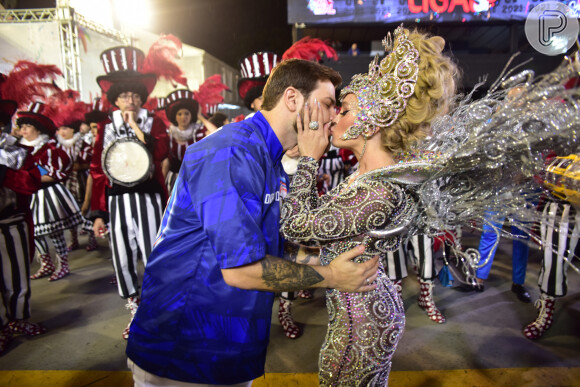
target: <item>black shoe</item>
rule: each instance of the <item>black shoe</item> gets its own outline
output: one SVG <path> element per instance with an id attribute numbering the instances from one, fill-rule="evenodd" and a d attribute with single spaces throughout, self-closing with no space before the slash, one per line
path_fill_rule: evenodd
<path id="1" fill-rule="evenodd" d="M 524 303 L 531 303 L 531 297 L 529 293 L 523 285 L 521 285 L 513 283 L 511 289 L 512 292 L 514 292 L 519 300 Z"/>
<path id="2" fill-rule="evenodd" d="M 477 292 L 483 292 L 484 290 L 484 285 L 482 284 L 468 285 L 470 284 L 462 284 L 459 286 L 453 288 L 456 290 L 465 293 L 474 291 Z"/>

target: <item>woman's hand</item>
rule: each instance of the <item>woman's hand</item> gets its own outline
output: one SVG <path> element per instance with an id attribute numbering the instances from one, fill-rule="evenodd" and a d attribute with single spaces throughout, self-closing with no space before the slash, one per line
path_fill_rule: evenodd
<path id="1" fill-rule="evenodd" d="M 96 237 L 104 238 L 108 235 L 108 230 L 102 218 L 96 218 L 94 221 L 93 226 L 93 230 Z"/>
<path id="2" fill-rule="evenodd" d="M 320 104 L 315 99 L 314 106 L 312 106 L 305 104 L 303 111 L 304 118 L 298 113 L 297 122 L 297 137 L 299 151 L 301 156 L 311 157 L 318 160 L 324 155 L 328 146 L 330 133 L 329 134 L 330 122 L 324 125 L 318 120 L 322 118 L 320 111 Z M 309 125 L 312 123 L 318 123 L 318 128 L 313 128 Z"/>

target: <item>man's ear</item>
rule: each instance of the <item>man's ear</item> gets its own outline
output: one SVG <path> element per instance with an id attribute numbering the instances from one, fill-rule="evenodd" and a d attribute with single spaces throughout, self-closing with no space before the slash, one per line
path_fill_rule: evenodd
<path id="1" fill-rule="evenodd" d="M 304 99 L 302 93 L 294 87 L 290 86 L 290 87 L 286 88 L 283 95 L 283 99 L 286 106 L 289 111 L 293 112 L 297 112 L 301 110 L 304 103 Z"/>

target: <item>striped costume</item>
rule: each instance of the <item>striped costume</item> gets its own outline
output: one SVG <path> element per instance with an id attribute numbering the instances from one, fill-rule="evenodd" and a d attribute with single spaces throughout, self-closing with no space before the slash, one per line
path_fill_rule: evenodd
<path id="1" fill-rule="evenodd" d="M 110 224 L 110 239 L 114 266 L 116 274 L 119 294 L 124 299 L 138 295 L 140 287 L 137 272 L 137 264 L 139 258 L 146 264 L 158 230 L 165 205 L 167 195 L 161 168 L 161 161 L 167 157 L 168 149 L 168 140 L 166 128 L 161 120 L 150 115 L 146 109 L 139 109 L 138 116 L 139 126 L 147 138 L 147 147 L 153 156 L 154 170 L 152 177 L 132 187 L 111 183 L 102 169 L 101 158 L 103 150 L 118 139 L 136 136 L 133 130 L 124 122 L 119 110 L 112 112 L 111 123 L 100 123 L 91 164 L 91 174 L 93 178 L 93 193 L 91 201 L 91 219 L 101 218 Z"/>
<path id="2" fill-rule="evenodd" d="M 66 151 L 73 163 L 73 170 L 69 177 L 65 182 L 65 185 L 73 195 L 79 206 L 83 203 L 85 197 L 88 174 L 88 168 L 92 155 L 92 147 L 90 143 L 85 142 L 84 137 L 80 132 L 76 132 L 71 140 L 66 140 L 57 135 L 57 147 Z M 92 233 L 92 223 L 89 219 L 83 218 L 82 229 L 87 232 Z M 76 239 L 76 234 L 73 233 L 73 239 Z M 85 169 L 81 167 L 86 166 Z"/>
<path id="3" fill-rule="evenodd" d="M 554 200 L 546 203 L 543 208 L 541 227 L 541 237 L 544 247 L 542 265 L 538 282 L 541 292 L 552 297 L 561 297 L 567 295 L 567 272 L 568 264 L 566 264 L 565 259 L 571 261 L 575 255 L 578 245 L 578 233 L 580 233 L 580 217 L 575 207 L 567 202 Z"/>
<path id="4" fill-rule="evenodd" d="M 34 147 L 32 153 L 34 161 L 41 170 L 41 174 L 45 174 L 53 178 L 55 182 L 42 184 L 42 188 L 32 195 L 31 207 L 34 225 L 35 244 L 40 255 L 48 255 L 48 247 L 45 237 L 49 236 L 53 243 L 59 257 L 67 256 L 66 244 L 63 231 L 76 226 L 83 220 L 77 203 L 73 195 L 63 184 L 71 171 L 72 165 L 71 159 L 65 151 L 58 148 L 54 139 L 50 139 L 45 135 L 41 135 L 31 144 L 21 140 L 24 145 L 30 145 Z"/>
<path id="5" fill-rule="evenodd" d="M 33 193 L 40 188 L 40 173 L 25 149 L 16 145 L 16 139 L 1 133 L 0 138 L 0 290 L 2 296 L 0 302 L 0 328 L 4 326 L 11 321 L 28 319 L 30 315 L 30 262 L 34 253 L 34 246 L 32 242 L 32 222 L 30 208 L 30 198 Z"/>

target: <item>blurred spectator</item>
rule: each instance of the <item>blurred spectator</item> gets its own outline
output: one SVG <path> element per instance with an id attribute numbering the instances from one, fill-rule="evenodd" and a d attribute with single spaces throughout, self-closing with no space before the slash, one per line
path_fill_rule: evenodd
<path id="1" fill-rule="evenodd" d="M 360 51 L 358 48 L 358 47 L 357 43 L 352 43 L 351 47 L 348 51 L 348 55 L 355 56 L 359 55 Z"/>

